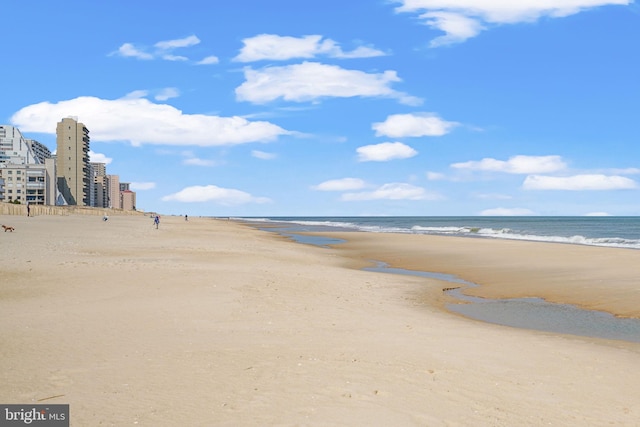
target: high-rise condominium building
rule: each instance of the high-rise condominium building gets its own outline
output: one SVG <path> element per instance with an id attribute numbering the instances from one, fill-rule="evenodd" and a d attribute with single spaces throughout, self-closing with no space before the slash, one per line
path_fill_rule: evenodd
<path id="1" fill-rule="evenodd" d="M 116 209 L 121 209 L 120 191 L 119 176 L 117 175 L 107 175 L 107 179 L 108 197 L 109 205 L 108 207 Z"/>
<path id="2" fill-rule="evenodd" d="M 19 129 L 10 125 L 0 125 L 0 163 L 21 164 L 44 164 L 44 158 L 51 157 L 50 151 L 47 157 L 45 150 L 49 151 L 41 144 L 36 141 L 25 139 Z M 38 155 L 35 154 L 34 148 L 38 150 Z"/>
<path id="3" fill-rule="evenodd" d="M 0 125 L 0 179 L 4 184 L 4 191 L 0 191 L 0 201 L 46 205 L 53 205 L 56 201 L 56 189 L 55 184 L 56 178 L 55 163 L 48 148 L 37 141 L 24 138 L 18 128 L 10 125 Z"/>
<path id="4" fill-rule="evenodd" d="M 26 143 L 31 149 L 35 158 L 36 162 L 40 164 L 44 164 L 46 159 L 50 159 L 52 156 L 52 154 L 48 147 L 41 143 L 35 140 L 31 139 L 26 139 Z"/>
<path id="5" fill-rule="evenodd" d="M 58 189 L 69 205 L 90 206 L 90 193 L 92 182 L 89 161 L 89 150 L 90 140 L 88 128 L 83 124 L 78 122 L 76 118 L 68 117 L 57 123 L 56 134 L 57 142 L 56 163 Z"/>

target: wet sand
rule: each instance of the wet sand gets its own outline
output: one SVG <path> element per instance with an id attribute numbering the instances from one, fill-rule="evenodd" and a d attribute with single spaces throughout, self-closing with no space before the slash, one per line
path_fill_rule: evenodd
<path id="1" fill-rule="evenodd" d="M 344 244 L 334 245 L 335 250 L 365 265 L 367 260 L 383 261 L 393 268 L 449 274 L 479 285 L 465 290 L 465 294 L 494 299 L 540 297 L 550 302 L 576 305 L 582 308 L 605 311 L 617 316 L 640 318 L 640 251 L 636 250 L 549 243 L 441 236 L 382 233 L 339 233 L 331 232 L 320 235 L 347 240 Z"/>

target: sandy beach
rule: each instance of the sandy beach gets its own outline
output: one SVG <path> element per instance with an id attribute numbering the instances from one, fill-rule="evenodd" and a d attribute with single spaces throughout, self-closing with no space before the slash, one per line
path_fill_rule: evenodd
<path id="1" fill-rule="evenodd" d="M 391 267 L 410 270 L 436 272 L 453 275 L 481 286 L 467 288 L 463 293 L 488 298 L 513 298 L 540 297 L 550 302 L 576 305 L 586 309 L 600 310 L 622 317 L 640 318 L 640 251 L 627 249 L 522 241 L 409 234 L 403 235 L 388 233 L 331 233 L 321 235 L 347 240 L 334 248 L 356 260 L 373 260 L 385 261 Z"/>
<path id="2" fill-rule="evenodd" d="M 445 272 L 482 285 L 472 291 L 491 297 L 535 296 L 640 318 L 640 251 L 446 237 L 345 233 L 348 242 L 332 248 L 303 245 L 241 223 L 203 218 L 163 217 L 157 230 L 148 216 L 114 215 L 105 222 L 95 215 L 37 216 L 0 215 L 0 223 L 15 227 L 15 232 L 0 232 L 0 361 L 0 403 L 69 403 L 72 426 L 543 426 L 639 425 L 640 344 L 575 337 L 505 327 L 466 319 L 442 309 L 448 297 L 441 290 L 447 283 L 417 277 L 361 271 L 367 260 L 378 259 L 399 268 Z"/>

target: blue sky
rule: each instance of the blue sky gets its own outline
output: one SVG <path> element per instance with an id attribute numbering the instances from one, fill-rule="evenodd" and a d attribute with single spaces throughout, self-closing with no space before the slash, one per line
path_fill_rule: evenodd
<path id="1" fill-rule="evenodd" d="M 107 172 L 132 185 L 139 209 L 164 213 L 215 216 L 465 215 L 640 215 L 639 191 L 640 185 L 640 7 L 631 0 L 336 0 L 132 1 L 86 1 L 4 0 L 3 14 L 0 122 L 17 126 L 26 137 L 38 140 L 54 151 L 56 122 L 73 115 L 91 130 L 91 160 L 107 162 Z"/>

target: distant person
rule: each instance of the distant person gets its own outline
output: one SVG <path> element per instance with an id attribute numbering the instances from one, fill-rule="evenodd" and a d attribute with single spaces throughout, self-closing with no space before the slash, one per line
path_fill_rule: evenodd
<path id="1" fill-rule="evenodd" d="M 185 221 L 188 221 L 188 216 L 189 215 L 185 214 Z"/>
<path id="2" fill-rule="evenodd" d="M 154 223 L 156 227 L 157 230 L 159 227 L 160 218 L 157 214 L 154 219 Z"/>
<path id="3" fill-rule="evenodd" d="M 30 214 L 30 204 L 28 201 L 26 206 L 27 208 L 27 215 L 29 218 Z"/>

